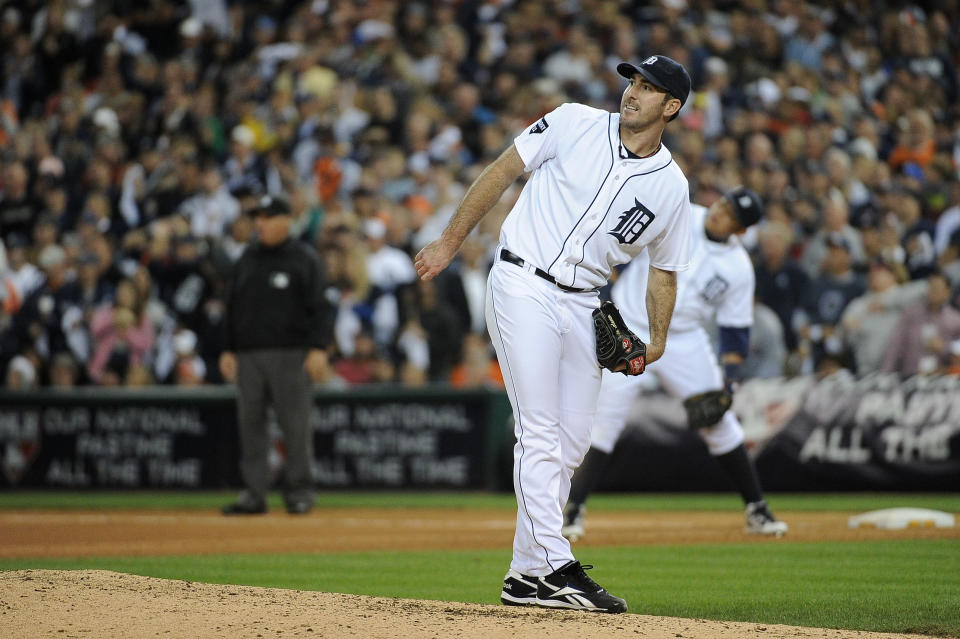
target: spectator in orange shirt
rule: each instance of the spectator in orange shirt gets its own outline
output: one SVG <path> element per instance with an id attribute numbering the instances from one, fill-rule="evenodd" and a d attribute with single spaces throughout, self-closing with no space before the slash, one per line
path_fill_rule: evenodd
<path id="1" fill-rule="evenodd" d="M 452 370 L 450 376 L 450 384 L 456 388 L 473 388 L 477 387 L 504 388 L 504 382 L 500 368 L 495 358 L 491 356 L 490 350 L 485 338 L 481 335 L 476 333 L 468 333 L 464 340 L 463 359 Z"/>
<path id="2" fill-rule="evenodd" d="M 948 366 L 945 372 L 946 374 L 960 377 L 960 338 L 951 342 L 949 348 L 950 357 Z"/>
<path id="3" fill-rule="evenodd" d="M 936 145 L 934 137 L 935 128 L 932 117 L 928 111 L 920 109 L 914 109 L 907 113 L 905 128 L 900 129 L 897 139 L 897 145 L 891 152 L 887 162 L 895 170 L 907 163 L 914 163 L 926 169 L 932 162 L 936 153 Z"/>

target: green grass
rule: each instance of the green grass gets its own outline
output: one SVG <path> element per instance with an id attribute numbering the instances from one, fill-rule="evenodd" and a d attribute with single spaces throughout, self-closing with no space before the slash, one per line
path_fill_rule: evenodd
<path id="1" fill-rule="evenodd" d="M 97 492 L 19 491 L 0 493 L 0 509 L 204 509 L 217 508 L 234 499 L 236 492 L 157 492 L 137 491 Z M 776 511 L 863 511 L 904 506 L 926 508 L 960 513 L 960 494 L 944 493 L 921 494 L 903 493 L 825 493 L 821 494 L 770 494 L 767 498 Z M 322 492 L 317 499 L 317 507 L 435 508 L 515 509 L 513 493 L 433 492 Z M 723 511 L 738 510 L 742 507 L 739 497 L 733 494 L 648 494 L 636 493 L 628 494 L 600 493 L 590 497 L 591 510 L 682 511 Z M 270 496 L 271 507 L 281 508 L 283 504 L 279 494 Z"/>
<path id="2" fill-rule="evenodd" d="M 597 565 L 591 574 L 612 592 L 625 596 L 633 612 L 656 615 L 892 632 L 915 632 L 946 636 L 960 636 L 960 542 L 903 540 L 863 543 L 813 543 L 591 548 L 583 549 L 581 560 Z M 0 560 L 1 570 L 32 568 L 103 569 L 171 579 L 465 602 L 497 603 L 499 582 L 509 561 L 509 549 L 501 551 L 383 552 L 328 554 L 226 555 L 178 557 L 20 560 Z"/>

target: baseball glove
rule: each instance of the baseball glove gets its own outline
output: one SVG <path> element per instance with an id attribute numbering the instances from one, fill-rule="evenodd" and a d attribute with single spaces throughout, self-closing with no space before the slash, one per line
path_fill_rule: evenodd
<path id="1" fill-rule="evenodd" d="M 625 375 L 640 375 L 645 369 L 646 345 L 627 327 L 615 305 L 609 301 L 604 301 L 599 308 L 592 312 L 596 339 L 596 354 L 600 366 L 614 372 L 621 372 Z M 625 367 L 618 371 L 621 365 Z"/>
<path id="2" fill-rule="evenodd" d="M 712 390 L 690 396 L 682 402 L 687 414 L 688 424 L 691 429 L 696 429 L 710 427 L 717 423 L 732 404 L 732 394 L 726 390 Z"/>

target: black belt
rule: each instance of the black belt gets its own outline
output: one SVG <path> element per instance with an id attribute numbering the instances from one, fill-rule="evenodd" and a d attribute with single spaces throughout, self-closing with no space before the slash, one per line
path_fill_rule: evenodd
<path id="1" fill-rule="evenodd" d="M 598 289 L 584 289 L 573 287 L 558 283 L 554 277 L 540 268 L 534 267 L 533 273 L 553 284 L 563 291 L 576 293 L 593 292 Z M 515 254 L 504 248 L 501 248 L 500 255 L 501 260 L 514 264 L 521 267 L 525 266 L 525 261 Z"/>

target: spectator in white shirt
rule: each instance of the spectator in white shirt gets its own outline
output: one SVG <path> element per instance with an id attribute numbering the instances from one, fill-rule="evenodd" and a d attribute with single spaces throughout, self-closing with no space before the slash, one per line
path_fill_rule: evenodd
<path id="1" fill-rule="evenodd" d="M 387 226 L 378 218 L 369 218 L 363 222 L 363 227 L 368 251 L 366 259 L 367 273 L 370 284 L 374 287 L 373 318 L 374 335 L 378 344 L 387 345 L 392 341 L 399 327 L 399 306 L 396 293 L 398 288 L 412 284 L 416 278 L 416 272 L 411 257 L 404 251 L 387 243 Z"/>
<path id="2" fill-rule="evenodd" d="M 184 201 L 179 210 L 190 222 L 191 232 L 194 237 L 212 239 L 221 237 L 230 224 L 239 216 L 240 206 L 238 200 L 232 196 L 223 181 L 217 167 L 212 164 L 205 167 L 202 178 L 202 191 Z"/>
<path id="3" fill-rule="evenodd" d="M 28 261 L 28 253 L 29 243 L 26 237 L 18 233 L 14 233 L 9 236 L 6 243 L 8 266 L 8 276 L 14 284 L 21 299 L 25 298 L 35 291 L 44 283 L 45 277 L 42 271 L 35 265 Z"/>

